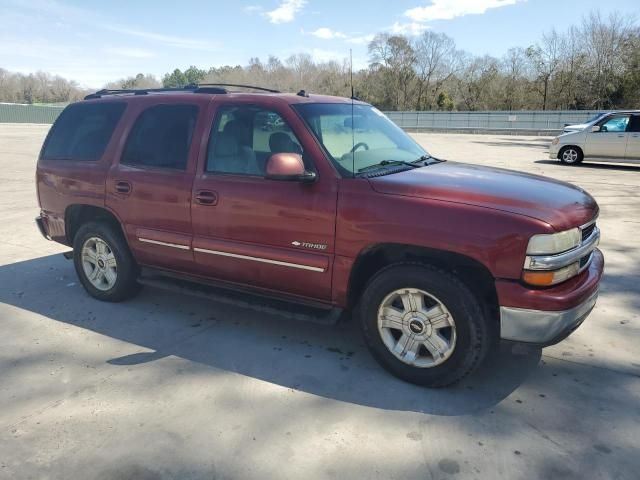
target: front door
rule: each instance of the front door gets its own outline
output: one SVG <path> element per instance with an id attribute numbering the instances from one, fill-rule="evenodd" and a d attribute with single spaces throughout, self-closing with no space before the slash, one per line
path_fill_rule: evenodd
<path id="1" fill-rule="evenodd" d="M 585 150 L 585 157 L 596 157 L 614 160 L 619 159 L 621 162 L 625 156 L 627 137 L 626 131 L 630 115 L 614 115 L 610 116 L 598 123 L 600 130 L 595 132 L 587 131 L 586 135 Z"/>
<path id="2" fill-rule="evenodd" d="M 203 145 L 193 188 L 192 216 L 194 236 L 193 245 L 195 262 L 200 274 L 226 281 L 328 302 L 331 297 L 331 278 L 334 247 L 337 194 L 337 178 L 334 172 L 315 161 L 322 152 L 292 111 L 278 111 L 247 104 L 221 104 L 216 109 L 208 145 Z M 268 157 L 275 152 L 301 153 L 308 169 L 316 170 L 317 182 L 310 184 L 264 179 L 265 165 Z"/>
<path id="3" fill-rule="evenodd" d="M 106 184 L 108 206 L 116 212 L 124 226 L 130 247 L 139 263 L 179 271 L 189 271 L 193 266 L 193 257 L 191 249 L 192 234 L 190 216 L 192 182 L 198 155 L 197 147 L 191 148 L 192 138 L 197 138 L 196 129 L 200 107 L 196 104 L 170 102 L 147 106 L 139 111 L 122 150 L 119 161 L 112 164 Z"/>

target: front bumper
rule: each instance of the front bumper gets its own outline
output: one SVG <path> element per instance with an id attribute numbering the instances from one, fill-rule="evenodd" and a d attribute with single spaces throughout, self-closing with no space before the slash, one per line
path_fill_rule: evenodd
<path id="1" fill-rule="evenodd" d="M 556 144 L 556 145 L 551 144 L 549 148 L 549 158 L 552 159 L 557 159 L 560 145 Z"/>
<path id="2" fill-rule="evenodd" d="M 584 302 L 573 308 L 562 311 L 547 311 L 504 307 L 500 307 L 501 327 L 501 338 L 507 340 L 537 344 L 544 346 L 552 345 L 561 341 L 579 327 L 593 309 L 597 301 L 598 291 Z"/>
<path id="3" fill-rule="evenodd" d="M 546 346 L 557 343 L 565 338 L 583 322 L 595 305 L 598 294 L 599 285 L 604 269 L 604 259 L 600 250 L 594 249 L 591 263 L 585 271 L 572 279 L 552 287 L 544 289 L 526 287 L 518 282 L 500 281 L 496 283 L 500 309 L 501 339 L 530 343 Z"/>

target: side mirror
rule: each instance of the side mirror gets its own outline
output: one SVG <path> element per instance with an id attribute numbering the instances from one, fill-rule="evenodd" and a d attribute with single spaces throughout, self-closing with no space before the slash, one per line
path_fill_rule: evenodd
<path id="1" fill-rule="evenodd" d="M 597 125 L 595 125 L 591 127 L 591 132 L 593 132 L 593 133 L 601 131 L 601 127 Z"/>
<path id="2" fill-rule="evenodd" d="M 310 172 L 305 169 L 304 163 L 301 155 L 294 153 L 283 153 L 274 153 L 269 157 L 266 164 L 266 173 L 265 177 L 272 180 L 293 181 L 308 183 L 315 181 L 317 175 L 313 172 Z"/>

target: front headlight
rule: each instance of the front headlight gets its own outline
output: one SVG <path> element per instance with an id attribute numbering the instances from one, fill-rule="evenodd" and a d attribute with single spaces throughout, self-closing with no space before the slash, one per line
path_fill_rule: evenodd
<path id="1" fill-rule="evenodd" d="M 559 137 L 555 137 L 552 141 L 551 144 L 553 145 L 557 145 L 559 142 Z"/>
<path id="2" fill-rule="evenodd" d="M 541 234 L 532 236 L 528 244 L 527 251 L 527 255 L 552 255 L 564 252 L 578 246 L 581 240 L 581 233 L 579 227 L 574 229 L 552 234 Z"/>

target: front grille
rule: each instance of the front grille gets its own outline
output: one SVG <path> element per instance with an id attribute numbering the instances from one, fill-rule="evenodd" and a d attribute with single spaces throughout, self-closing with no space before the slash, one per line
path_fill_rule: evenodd
<path id="1" fill-rule="evenodd" d="M 579 265 L 580 269 L 581 269 L 586 266 L 591 258 L 592 254 L 592 252 L 591 252 L 587 255 L 583 256 L 580 260 Z"/>
<path id="2" fill-rule="evenodd" d="M 594 230 L 596 226 L 595 222 L 583 228 L 581 233 L 582 235 L 582 240 L 583 242 L 590 237 Z"/>

